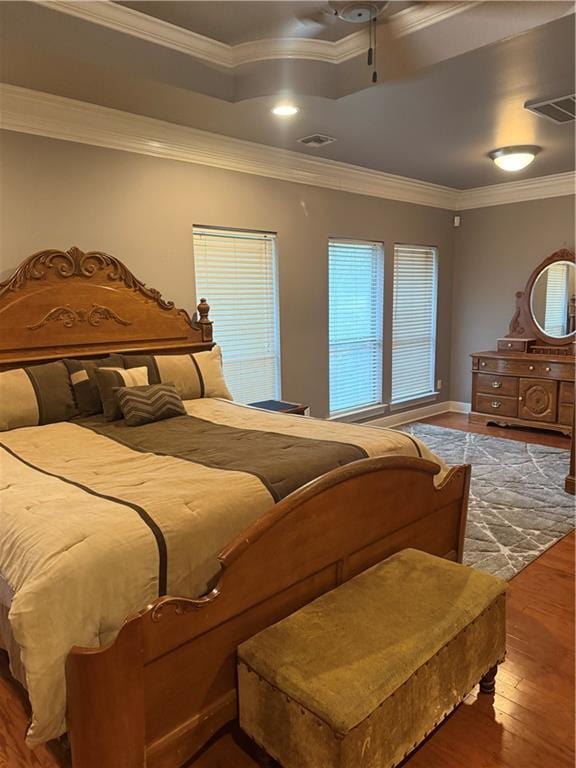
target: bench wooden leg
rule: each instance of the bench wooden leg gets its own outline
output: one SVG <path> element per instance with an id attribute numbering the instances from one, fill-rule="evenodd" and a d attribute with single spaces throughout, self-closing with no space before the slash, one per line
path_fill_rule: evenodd
<path id="1" fill-rule="evenodd" d="M 486 694 L 491 694 L 495 692 L 495 680 L 498 668 L 496 664 L 483 676 L 480 682 L 480 692 Z"/>

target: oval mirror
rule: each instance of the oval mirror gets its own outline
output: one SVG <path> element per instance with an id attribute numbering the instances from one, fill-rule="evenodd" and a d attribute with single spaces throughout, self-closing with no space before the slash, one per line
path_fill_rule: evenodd
<path id="1" fill-rule="evenodd" d="M 535 322 L 542 332 L 552 338 L 564 338 L 573 334 L 576 329 L 576 268 L 573 262 L 566 261 L 557 261 L 549 265 L 541 271 L 533 285 L 530 298 L 531 313 Z"/>

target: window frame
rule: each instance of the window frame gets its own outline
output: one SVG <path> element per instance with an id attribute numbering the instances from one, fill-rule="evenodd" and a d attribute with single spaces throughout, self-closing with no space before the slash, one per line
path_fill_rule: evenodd
<path id="1" fill-rule="evenodd" d="M 259 236 L 263 239 L 269 238 L 272 244 L 272 258 L 273 312 L 273 335 L 275 342 L 274 367 L 274 396 L 269 399 L 282 400 L 282 346 L 280 320 L 280 297 L 278 259 L 278 233 L 274 231 L 257 229 L 223 226 L 219 225 L 192 224 L 192 245 L 194 289 L 198 295 L 198 276 L 196 257 L 194 246 L 195 231 L 199 230 L 204 233 L 222 234 L 226 233 L 250 236 Z M 220 344 L 218 337 L 218 319 L 216 315 L 214 344 Z M 210 295 L 205 297 L 210 305 L 211 303 Z M 223 350 L 224 364 L 225 368 L 225 351 Z"/>
<path id="2" fill-rule="evenodd" d="M 385 297 L 386 275 L 386 253 L 385 242 L 380 240 L 329 236 L 327 246 L 327 281 L 328 289 L 327 293 L 328 313 L 327 317 L 328 345 L 328 418 L 332 420 L 353 421 L 355 416 L 363 416 L 367 418 L 380 414 L 388 408 L 384 400 L 385 372 L 384 368 L 385 334 Z M 379 333 L 380 354 L 379 358 L 379 399 L 377 403 L 371 403 L 338 410 L 331 411 L 330 373 L 331 344 L 330 333 L 330 248 L 332 243 L 357 245 L 375 247 L 379 254 L 379 275 L 380 285 L 379 300 L 376 310 L 378 316 L 376 322 Z"/>
<path id="3" fill-rule="evenodd" d="M 392 291 L 390 337 L 390 345 L 389 408 L 391 412 L 405 410 L 409 404 L 417 405 L 435 402 L 440 394 L 437 385 L 438 355 L 438 315 L 440 272 L 440 249 L 438 245 L 419 243 L 411 243 L 394 241 L 392 251 Z M 394 306 L 396 283 L 395 274 L 396 260 L 396 248 L 410 248 L 430 249 L 434 254 L 434 283 L 433 288 L 434 292 L 433 305 L 433 330 L 431 347 L 433 348 L 433 365 L 430 374 L 430 390 L 424 393 L 410 396 L 405 398 L 394 399 L 393 394 L 394 341 Z"/>

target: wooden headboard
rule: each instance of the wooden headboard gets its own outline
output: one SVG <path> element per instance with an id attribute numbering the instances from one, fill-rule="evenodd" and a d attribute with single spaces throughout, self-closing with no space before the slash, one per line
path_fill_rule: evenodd
<path id="1" fill-rule="evenodd" d="M 67 357 L 97 357 L 113 351 L 138 351 L 175 353 L 205 350 L 212 348 L 212 322 L 208 319 L 209 305 L 202 298 L 192 319 L 186 311 L 163 299 L 158 291 L 145 285 L 117 258 L 102 252 L 84 252 L 73 246 L 69 251 L 47 250 L 36 253 L 24 260 L 11 277 L 0 285 L 0 370 Z"/>

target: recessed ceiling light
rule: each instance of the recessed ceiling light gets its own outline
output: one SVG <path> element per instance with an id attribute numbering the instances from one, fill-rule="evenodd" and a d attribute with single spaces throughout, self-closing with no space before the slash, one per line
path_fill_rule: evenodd
<path id="1" fill-rule="evenodd" d="M 500 169 L 510 172 L 515 172 L 523 169 L 529 165 L 534 159 L 537 154 L 541 151 L 541 147 L 532 145 L 522 145 L 500 148 L 490 152 L 489 156 Z"/>
<path id="2" fill-rule="evenodd" d="M 299 113 L 300 109 L 296 106 L 292 104 L 287 103 L 283 103 L 275 106 L 271 110 L 274 115 L 282 117 L 290 117 L 294 116 Z"/>

